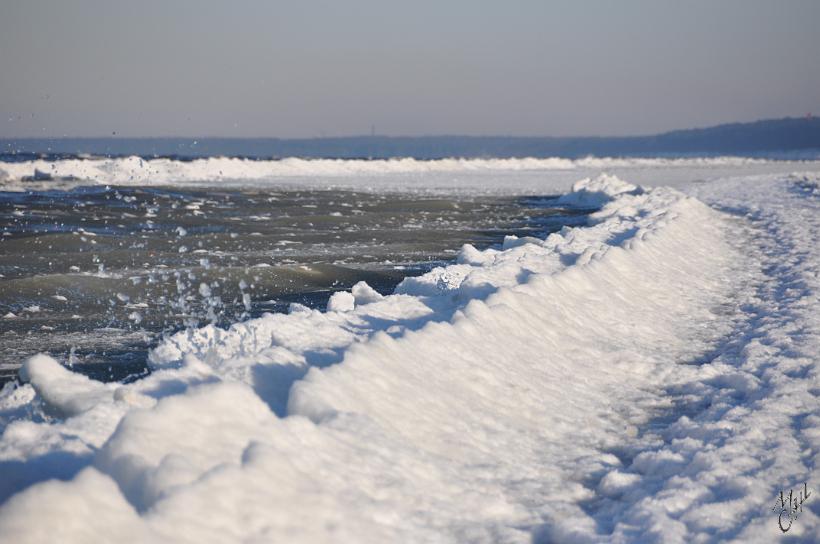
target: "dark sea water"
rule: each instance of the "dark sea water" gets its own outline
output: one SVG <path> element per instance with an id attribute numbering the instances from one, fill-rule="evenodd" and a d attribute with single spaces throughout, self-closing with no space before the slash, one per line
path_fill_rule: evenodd
<path id="1" fill-rule="evenodd" d="M 579 224 L 585 218 L 577 212 L 551 207 L 549 199 L 481 196 L 434 197 L 396 193 L 379 194 L 332 190 L 238 190 L 116 187 L 80 187 L 70 191 L 0 192 L 0 381 L 12 379 L 26 356 L 46 351 L 78 371 L 103 380 L 133 379 L 145 373 L 147 352 L 164 334 L 212 322 L 223 326 L 267 312 L 285 311 L 292 301 L 322 309 L 331 293 L 363 280 L 382 293 L 389 293 L 406 276 L 420 274 L 452 259 L 462 244 L 469 243 L 481 248 L 500 243 L 506 234 L 542 236 L 567 224 Z"/>

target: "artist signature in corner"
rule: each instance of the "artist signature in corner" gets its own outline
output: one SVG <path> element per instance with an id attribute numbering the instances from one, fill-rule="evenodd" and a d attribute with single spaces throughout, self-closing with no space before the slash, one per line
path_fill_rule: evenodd
<path id="1" fill-rule="evenodd" d="M 794 522 L 802 512 L 803 504 L 811 495 L 805 482 L 802 489 L 798 488 L 797 494 L 795 494 L 795 490 L 791 488 L 787 496 L 781 489 L 779 497 L 772 511 L 780 510 L 778 517 L 778 525 L 783 533 L 788 532 Z"/>

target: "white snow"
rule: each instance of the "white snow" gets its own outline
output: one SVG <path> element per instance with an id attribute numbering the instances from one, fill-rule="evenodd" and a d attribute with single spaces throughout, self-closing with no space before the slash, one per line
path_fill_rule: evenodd
<path id="1" fill-rule="evenodd" d="M 603 170 L 635 183 L 656 184 L 658 171 L 664 171 L 664 185 L 682 178 L 687 181 L 718 176 L 746 173 L 779 172 L 817 168 L 818 160 L 781 161 L 740 157 L 644 158 L 622 158 L 590 157 L 573 160 L 561 158 L 459 159 L 418 160 L 411 158 L 381 160 L 309 159 L 258 160 L 218 157 L 182 161 L 165 158 L 145 159 L 136 156 L 121 158 L 101 158 L 0 162 L 0 182 L 6 191 L 25 191 L 33 189 L 66 189 L 93 184 L 143 187 L 148 185 L 233 186 L 269 187 L 284 186 L 349 188 L 358 190 L 443 191 L 460 191 L 522 194 L 548 190 L 566 192 L 572 183 L 585 176 L 594 177 Z M 54 179 L 45 181 L 21 181 L 36 171 L 49 172 Z M 199 204 L 193 203 L 185 207 L 198 212 Z M 545 186 L 547 176 L 553 182 Z"/>
<path id="2" fill-rule="evenodd" d="M 349 292 L 335 292 L 330 298 L 327 304 L 327 312 L 346 312 L 353 311 L 355 306 L 355 298 L 353 294 Z"/>
<path id="3" fill-rule="evenodd" d="M 562 205 L 581 207 L 597 208 L 603 205 L 610 200 L 612 196 L 629 193 L 637 194 L 639 191 L 636 186 L 626 183 L 622 183 L 613 188 L 613 180 L 612 176 L 602 175 L 593 180 L 587 179 L 580 180 L 573 185 L 571 192 L 560 196 L 556 202 Z"/>
<path id="4" fill-rule="evenodd" d="M 106 540 L 196 542 L 272 541 L 413 542 L 705 542 L 714 541 L 771 542 L 782 537 L 773 508 L 780 491 L 820 483 L 820 298 L 820 166 L 810 163 L 806 174 L 749 174 L 741 164 L 737 176 L 678 184 L 682 190 L 631 184 L 607 174 L 576 182 L 562 204 L 600 208 L 585 227 L 564 229 L 544 239 L 507 237 L 502 247 L 483 251 L 465 245 L 454 264 L 403 282 L 392 296 L 381 296 L 364 283 L 334 295 L 324 313 L 293 304 L 288 314 L 270 314 L 222 329 L 210 326 L 173 335 L 151 353 L 152 375 L 130 384 L 101 384 L 76 375 L 44 355 L 30 359 L 23 368 L 24 385 L 0 392 L 0 465 L 5 475 L 0 491 L 0 542 L 39 542 L 58 535 L 63 542 Z M 801 542 L 820 540 L 819 505 L 812 496 L 788 532 Z M 662 184 L 670 167 L 646 165 L 647 171 Z M 564 182 L 550 178 L 541 185 L 549 190 Z"/>
<path id="5" fill-rule="evenodd" d="M 61 417 L 75 416 L 92 409 L 103 400 L 111 396 L 112 386 L 95 381 L 66 369 L 51 357 L 44 355 L 36 355 L 27 360 L 23 365 L 20 371 L 21 380 L 30 384 L 42 399 L 46 410 L 54 415 Z"/>
<path id="6" fill-rule="evenodd" d="M 29 176 L 36 170 L 47 171 L 55 178 L 69 177 L 114 184 L 156 182 L 177 182 L 223 179 L 259 179 L 277 177 L 371 175 L 378 174 L 452 172 L 498 170 L 504 171 L 573 169 L 580 167 L 604 169 L 622 166 L 657 167 L 660 163 L 666 166 L 683 165 L 726 165 L 757 164 L 765 160 L 736 157 L 728 157 L 681 159 L 649 159 L 589 158 L 574 160 L 560 158 L 486 159 L 458 159 L 420 160 L 409 158 L 382 160 L 311 159 L 289 158 L 278 160 L 258 160 L 218 157 L 184 161 L 162 158 L 148 160 L 134 156 L 125 158 L 69 159 L 51 161 L 41 160 L 1 163 L 3 172 L 0 179 L 13 180 Z M 189 204 L 188 209 L 197 209 L 199 205 Z"/>

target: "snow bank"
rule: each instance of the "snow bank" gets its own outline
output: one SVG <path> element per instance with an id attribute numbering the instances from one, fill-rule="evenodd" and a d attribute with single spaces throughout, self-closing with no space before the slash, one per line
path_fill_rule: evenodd
<path id="1" fill-rule="evenodd" d="M 64 180 L 89 183 L 125 185 L 170 184 L 243 180 L 253 182 L 283 178 L 319 177 L 372 176 L 399 174 L 455 173 L 537 171 L 628 168 L 681 168 L 752 165 L 766 164 L 766 160 L 734 157 L 672 159 L 652 158 L 601 158 L 591 157 L 574 160 L 559 158 L 477 159 L 458 159 L 420 160 L 409 158 L 381 160 L 305 159 L 258 160 L 216 157 L 184 161 L 163 158 L 145 159 L 136 156 L 123 158 L 68 159 L 51 161 L 41 160 L 8 163 L 0 162 L 0 181 L 28 180 L 33 181 Z"/>
<path id="2" fill-rule="evenodd" d="M 586 228 L 566 229 L 543 240 L 508 238 L 504 249 L 481 251 L 465 246 L 459 263 L 404 281 L 393 296 L 379 297 L 364 285 L 331 299 L 327 313 L 297 308 L 288 315 L 270 315 L 222 330 L 212 327 L 176 334 L 152 352 L 153 376 L 113 391 L 72 379 L 50 360 L 29 361 L 26 374 L 44 407 L 69 418 L 38 424 L 69 440 L 87 441 L 87 468 L 71 484 L 40 483 L 10 500 L 0 514 L 0 536 L 13 536 L 18 543 L 37 536 L 22 529 L 19 520 L 34 497 L 56 528 L 68 514 L 76 531 L 63 536 L 80 540 L 109 518 L 111 530 L 133 525 L 134 535 L 151 534 L 178 541 L 220 541 L 288 534 L 290 538 L 373 540 L 522 540 L 561 511 L 577 513 L 579 501 L 591 496 L 579 475 L 616 462 L 605 451 L 634 429 L 634 417 L 615 408 L 640 402 L 652 378 L 666 371 L 669 359 L 694 349 L 701 324 L 714 318 L 709 311 L 723 285 L 727 260 L 719 219 L 707 207 L 670 189 L 640 190 L 608 176 L 576 183 L 573 203 L 607 202 Z M 91 491 L 105 513 L 64 512 L 48 503 Z M 27 459 L 27 443 L 15 430 L 32 422 L 12 422 L 3 435 L 4 456 Z M 110 435 L 84 435 L 71 429 L 92 425 L 104 406 Z M 86 526 L 76 520 L 100 515 Z"/>
<path id="3" fill-rule="evenodd" d="M 810 463 L 786 454 L 788 444 L 818 455 L 817 374 L 808 357 L 791 362 L 790 375 L 766 374 L 765 359 L 777 345 L 786 366 L 789 344 L 779 329 L 796 319 L 804 341 L 817 342 L 817 259 L 790 260 L 783 266 L 808 267 L 800 282 L 773 293 L 802 299 L 801 314 L 754 322 L 732 312 L 745 303 L 743 286 L 755 284 L 749 257 L 736 250 L 740 228 L 697 200 L 667 188 L 642 189 L 608 176 L 580 181 L 563 201 L 580 206 L 602 204 L 584 228 L 565 228 L 545 239 L 508 237 L 501 249 L 462 248 L 456 263 L 404 281 L 391 296 L 381 297 L 363 283 L 332 301 L 325 313 L 294 305 L 289 314 L 268 315 L 221 330 L 212 326 L 171 336 L 150 355 L 155 373 L 129 385 L 91 386 L 43 358 L 26 364 L 29 385 L 0 393 L 0 418 L 52 412 L 61 416 L 20 418 L 7 425 L 0 440 L 0 462 L 10 469 L 38 466 L 40 470 L 16 482 L 18 492 L 0 508 L 0 541 L 35 542 L 55 533 L 65 542 L 126 538 L 139 541 L 212 542 L 259 540 L 384 542 L 475 541 L 687 541 L 730 537 L 751 526 L 742 538 L 771 540 L 778 535 L 774 518 L 752 523 L 752 514 L 781 482 L 757 484 L 743 473 L 758 469 L 753 456 L 772 443 L 788 462 Z M 756 425 L 783 423 L 797 412 L 808 436 L 771 442 L 755 433 Z M 741 362 L 703 357 L 729 337 L 738 337 Z M 809 510 L 794 525 L 806 539 L 818 524 Z M 70 453 L 75 462 L 73 473 L 60 472 L 49 459 Z M 803 465 L 783 472 L 784 486 L 807 474 Z M 795 405 L 778 384 L 802 383 Z M 663 418 L 671 418 L 664 436 L 653 432 Z M 784 407 L 785 419 L 770 418 L 777 406 Z M 758 335 L 736 334 L 747 325 Z"/>

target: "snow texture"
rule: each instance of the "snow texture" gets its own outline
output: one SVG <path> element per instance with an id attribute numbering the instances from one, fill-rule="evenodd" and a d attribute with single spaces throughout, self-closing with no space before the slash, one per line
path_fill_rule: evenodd
<path id="1" fill-rule="evenodd" d="M 560 200 L 567 205 L 599 208 L 584 227 L 564 229 L 544 239 L 507 237 L 502 247 L 481 251 L 465 245 L 454 264 L 405 281 L 386 298 L 362 283 L 332 298 L 325 313 L 294 304 L 288 314 L 266 315 L 223 330 L 212 326 L 173 335 L 151 353 L 152 375 L 133 383 L 105 385 L 80 378 L 44 355 L 24 364 L 25 385 L 0 392 L 0 501 L 0 542 L 87 541 L 178 542 L 292 541 L 345 542 L 710 542 L 714 541 L 769 542 L 781 537 L 774 508 L 780 491 L 820 483 L 820 376 L 817 369 L 820 350 L 820 175 L 809 174 L 744 176 L 685 185 L 689 196 L 673 188 L 636 186 L 607 175 L 581 180 Z M 795 541 L 820 541 L 820 504 L 813 495 L 787 533 Z"/>

